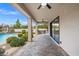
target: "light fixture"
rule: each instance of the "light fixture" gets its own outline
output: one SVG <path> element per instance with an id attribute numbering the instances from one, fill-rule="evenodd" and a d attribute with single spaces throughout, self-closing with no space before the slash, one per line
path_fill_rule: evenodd
<path id="1" fill-rule="evenodd" d="M 42 8 L 46 8 L 44 7 L 48 4 L 46 3 L 42 3 L 41 2 Z"/>
<path id="2" fill-rule="evenodd" d="M 38 9 L 43 8 L 48 7 L 46 8 L 51 9 L 51 6 L 47 3 L 41 3 L 38 7 L 37 9 L 40 10 Z"/>

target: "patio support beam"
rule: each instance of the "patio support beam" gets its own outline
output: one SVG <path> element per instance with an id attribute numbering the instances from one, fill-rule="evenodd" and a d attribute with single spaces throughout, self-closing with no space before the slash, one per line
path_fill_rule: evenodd
<path id="1" fill-rule="evenodd" d="M 29 18 L 28 21 L 28 41 L 31 42 L 32 40 L 32 18 Z"/>

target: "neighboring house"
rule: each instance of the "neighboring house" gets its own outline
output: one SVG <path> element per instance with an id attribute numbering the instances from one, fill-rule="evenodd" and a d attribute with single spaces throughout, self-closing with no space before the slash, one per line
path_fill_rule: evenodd
<path id="1" fill-rule="evenodd" d="M 13 28 L 8 25 L 3 24 L 1 25 L 0 26 L 0 32 L 4 33 L 8 33 L 13 31 Z"/>
<path id="2" fill-rule="evenodd" d="M 2 32 L 7 33 L 9 30 L 9 26 L 8 25 L 4 25 L 3 27 L 2 25 Z"/>
<path id="3" fill-rule="evenodd" d="M 14 29 L 14 32 L 22 32 L 22 30 L 24 30 L 28 31 L 28 29 Z"/>
<path id="4" fill-rule="evenodd" d="M 0 32 L 2 32 L 2 26 L 0 24 Z"/>

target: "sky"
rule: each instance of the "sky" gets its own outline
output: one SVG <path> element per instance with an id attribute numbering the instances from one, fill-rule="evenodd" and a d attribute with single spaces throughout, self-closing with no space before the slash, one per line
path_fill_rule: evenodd
<path id="1" fill-rule="evenodd" d="M 20 23 L 24 25 L 27 24 L 28 17 L 26 16 L 25 16 L 17 10 L 16 11 L 16 7 L 15 9 L 11 4 L 5 3 L 0 3 L 0 24 L 6 24 L 10 25 L 15 24 L 17 19 L 19 19 Z"/>

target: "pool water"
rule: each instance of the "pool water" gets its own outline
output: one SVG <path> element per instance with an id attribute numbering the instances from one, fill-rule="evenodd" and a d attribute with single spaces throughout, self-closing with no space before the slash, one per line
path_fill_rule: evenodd
<path id="1" fill-rule="evenodd" d="M 13 36 L 17 37 L 17 35 L 15 34 L 0 34 L 0 43 L 5 43 L 7 38 Z"/>

